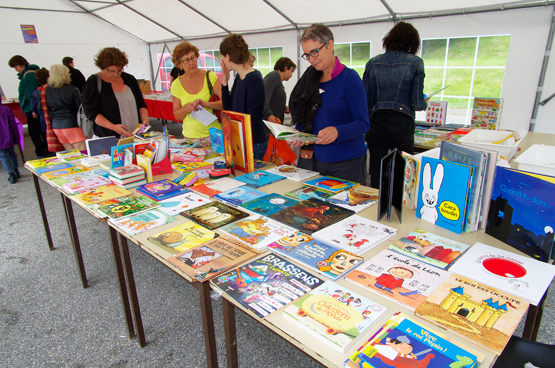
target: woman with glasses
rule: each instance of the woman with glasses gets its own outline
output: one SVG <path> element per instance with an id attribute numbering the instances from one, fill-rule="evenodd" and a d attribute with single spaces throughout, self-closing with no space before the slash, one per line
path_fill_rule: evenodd
<path id="1" fill-rule="evenodd" d="M 223 72 L 222 93 L 223 108 L 227 110 L 243 113 L 250 114 L 251 118 L 254 158 L 262 160 L 267 147 L 268 141 L 263 120 L 265 94 L 263 78 L 260 72 L 254 69 L 249 63 L 250 54 L 247 44 L 241 35 L 235 34 L 230 34 L 220 43 L 220 52 L 222 56 L 222 68 Z M 231 70 L 235 71 L 237 74 L 234 80 L 231 94 L 229 91 L 228 85 Z"/>
<path id="2" fill-rule="evenodd" d="M 287 81 L 291 78 L 296 66 L 292 60 L 286 57 L 282 57 L 275 62 L 274 71 L 269 73 L 264 77 L 265 93 L 264 115 L 265 119 L 276 124 L 276 119 L 283 123 L 285 114 L 290 112 L 286 104 L 286 92 L 282 81 Z"/>
<path id="3" fill-rule="evenodd" d="M 414 152 L 415 111 L 425 110 L 427 105 L 423 91 L 424 76 L 424 62 L 416 54 L 420 46 L 420 38 L 417 30 L 409 23 L 401 22 L 395 25 L 383 39 L 383 46 L 386 52 L 370 59 L 366 66 L 363 79 L 367 96 L 367 102 L 370 113 L 370 129 L 366 136 L 370 154 L 370 164 L 371 186 L 375 188 L 379 187 L 381 159 L 392 149 L 396 148 L 411 154 Z"/>
<path id="4" fill-rule="evenodd" d="M 172 61 L 177 68 L 184 70 L 184 74 L 180 76 L 172 83 L 170 88 L 173 98 L 173 112 L 176 119 L 184 122 L 182 128 L 183 138 L 189 139 L 196 147 L 211 148 L 211 141 L 209 135 L 209 128 L 213 127 L 218 129 L 222 129 L 221 123 L 216 120 L 207 126 L 202 123 L 191 116 L 192 113 L 202 107 L 211 112 L 215 109 L 222 110 L 221 91 L 221 85 L 217 76 L 214 72 L 199 70 L 197 61 L 199 54 L 199 49 L 185 40 L 176 46 L 172 54 Z M 210 102 L 210 90 L 208 83 L 212 86 L 214 92 L 221 100 L 215 101 Z"/>
<path id="5" fill-rule="evenodd" d="M 95 57 L 95 65 L 102 71 L 89 77 L 83 88 L 82 96 L 84 111 L 87 118 L 94 122 L 94 135 L 98 137 L 114 136 L 121 137 L 127 137 L 132 136 L 132 131 L 141 123 L 146 126 L 150 125 L 147 108 L 137 81 L 131 74 L 123 72 L 123 68 L 129 63 L 125 53 L 114 47 L 108 47 L 101 50 Z M 100 85 L 98 80 L 100 77 Z"/>
<path id="6" fill-rule="evenodd" d="M 365 167 L 366 149 L 364 137 L 369 128 L 368 112 L 363 84 L 358 74 L 341 63 L 334 53 L 334 37 L 329 28 L 322 24 L 312 24 L 301 36 L 302 57 L 311 64 L 294 87 L 290 100 L 290 108 L 293 122 L 298 130 L 317 135 L 320 139 L 313 144 L 301 150 L 301 157 L 299 167 L 317 171 L 322 175 L 329 175 L 360 183 L 365 181 Z M 293 142 L 294 146 L 301 146 L 302 142 Z"/>

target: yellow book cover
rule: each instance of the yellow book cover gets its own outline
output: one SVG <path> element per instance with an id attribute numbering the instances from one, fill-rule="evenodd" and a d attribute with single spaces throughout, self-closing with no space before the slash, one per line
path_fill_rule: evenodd
<path id="1" fill-rule="evenodd" d="M 214 232 L 206 228 L 191 221 L 180 225 L 150 237 L 147 239 L 172 253 L 177 254 L 200 245 L 219 236 Z"/>
<path id="2" fill-rule="evenodd" d="M 107 200 L 128 196 L 133 194 L 131 192 L 117 185 L 113 184 L 107 184 L 84 191 L 79 192 L 72 196 L 75 200 L 85 205 L 89 205 L 106 201 Z"/>
<path id="3" fill-rule="evenodd" d="M 91 170 L 90 169 L 84 166 L 80 165 L 76 165 L 76 166 L 71 167 L 53 171 L 43 173 L 42 176 L 47 179 L 51 179 L 60 177 L 73 174 L 81 173 L 87 171 Z"/>
<path id="4" fill-rule="evenodd" d="M 152 164 L 149 158 L 148 158 L 141 154 L 137 154 L 136 157 L 137 161 L 137 165 L 141 167 L 145 170 L 147 182 L 149 183 L 153 181 L 152 168 Z"/>

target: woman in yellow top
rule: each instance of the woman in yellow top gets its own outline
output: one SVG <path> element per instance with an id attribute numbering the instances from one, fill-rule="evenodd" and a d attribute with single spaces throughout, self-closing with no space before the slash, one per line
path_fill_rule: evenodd
<path id="1" fill-rule="evenodd" d="M 213 127 L 215 128 L 222 129 L 221 123 L 216 120 L 208 126 L 191 117 L 191 113 L 197 110 L 200 106 L 211 112 L 213 109 L 222 110 L 221 91 L 221 84 L 217 76 L 214 72 L 200 70 L 197 63 L 199 52 L 198 48 L 186 41 L 183 41 L 175 47 L 172 56 L 172 61 L 176 67 L 186 72 L 171 84 L 171 91 L 173 98 L 173 111 L 174 115 L 177 120 L 183 120 L 183 129 L 182 127 L 183 138 L 189 139 L 198 142 L 198 147 L 210 147 L 209 128 Z M 220 97 L 220 101 L 209 102 L 210 96 L 206 73 L 212 85 L 214 93 Z"/>

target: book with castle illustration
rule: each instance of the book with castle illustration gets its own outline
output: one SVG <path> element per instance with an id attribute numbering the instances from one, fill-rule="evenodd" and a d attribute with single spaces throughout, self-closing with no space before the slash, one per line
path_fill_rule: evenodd
<path id="1" fill-rule="evenodd" d="M 263 216 L 258 215 L 254 215 L 224 226 L 218 229 L 231 237 L 248 246 L 261 251 L 267 250 L 267 246 L 277 240 L 296 232 L 294 229 Z"/>
<path id="2" fill-rule="evenodd" d="M 375 334 L 344 362 L 344 367 L 349 368 L 371 367 L 378 368 L 403 367 L 452 368 L 474 368 L 477 362 L 482 362 L 485 356 L 477 351 L 462 344 L 455 344 L 447 340 L 441 333 L 420 324 L 416 321 L 403 314 L 398 312 Z"/>
<path id="3" fill-rule="evenodd" d="M 162 232 L 149 237 L 147 239 L 173 254 L 177 254 L 202 244 L 219 236 L 217 234 L 194 222 L 189 221 Z"/>
<path id="4" fill-rule="evenodd" d="M 397 229 L 390 227 L 384 225 L 366 218 L 357 215 L 353 215 L 339 222 L 325 228 L 314 233 L 313 236 L 315 238 L 351 252 L 360 255 L 387 239 L 396 234 Z"/>
<path id="5" fill-rule="evenodd" d="M 500 290 L 461 276 L 456 274 L 452 274 L 449 278 L 428 297 L 415 311 L 416 315 L 453 332 L 458 335 L 499 355 L 503 350 L 530 305 L 528 302 L 520 298 Z"/>
<path id="6" fill-rule="evenodd" d="M 342 354 L 357 342 L 379 320 L 385 315 L 386 307 L 370 299 L 332 281 L 327 281 L 289 305 L 282 312 L 282 317 L 328 346 Z"/>
<path id="7" fill-rule="evenodd" d="M 416 213 L 417 217 L 458 234 L 462 232 L 466 223 L 466 218 L 472 183 L 473 167 L 470 166 L 437 159 L 429 157 L 422 157 L 419 188 L 419 194 Z"/>
<path id="8" fill-rule="evenodd" d="M 257 251 L 247 246 L 242 245 L 223 236 L 208 241 L 197 247 L 169 257 L 166 259 L 171 263 L 179 268 L 195 279 L 202 282 L 206 281 L 247 260 L 257 255 Z"/>
<path id="9" fill-rule="evenodd" d="M 533 305 L 538 305 L 555 276 L 555 267 L 549 263 L 538 261 L 528 257 L 493 247 L 477 242 L 448 270 L 453 273 L 473 279 L 525 299 Z"/>
<path id="10" fill-rule="evenodd" d="M 212 280 L 212 285 L 222 290 L 241 304 L 258 318 L 264 318 L 294 300 L 300 297 L 325 282 L 322 278 L 314 275 L 309 272 L 277 255 L 271 254 L 266 254 L 243 265 L 223 274 Z"/>
<path id="11" fill-rule="evenodd" d="M 496 173 L 489 209 L 487 224 L 485 232 L 491 236 L 530 256 L 542 261 L 546 261 L 552 257 L 552 251 L 554 240 L 554 232 L 553 209 L 555 205 L 555 177 L 536 174 L 497 166 Z"/>
<path id="12" fill-rule="evenodd" d="M 390 250 L 385 249 L 372 258 L 358 267 L 346 276 L 346 279 L 362 286 L 374 292 L 387 297 L 411 309 L 416 309 L 427 297 L 447 279 L 450 273 Z"/>
<path id="13" fill-rule="evenodd" d="M 390 244 L 389 249 L 420 261 L 442 269 L 447 269 L 463 253 L 470 247 L 469 245 L 436 235 L 427 231 L 419 229 L 415 229 L 406 236 Z"/>

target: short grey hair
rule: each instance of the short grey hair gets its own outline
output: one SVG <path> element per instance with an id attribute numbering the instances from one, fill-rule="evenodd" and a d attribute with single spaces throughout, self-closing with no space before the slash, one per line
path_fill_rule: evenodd
<path id="1" fill-rule="evenodd" d="M 305 29 L 300 39 L 301 43 L 308 40 L 311 40 L 325 44 L 327 44 L 331 39 L 333 42 L 334 38 L 333 34 L 328 27 L 321 23 L 314 23 L 309 28 Z"/>
<path id="2" fill-rule="evenodd" d="M 70 79 L 69 68 L 63 65 L 59 64 L 55 64 L 50 67 L 50 75 L 48 79 L 48 85 L 54 88 L 59 88 L 66 84 L 70 84 Z"/>

